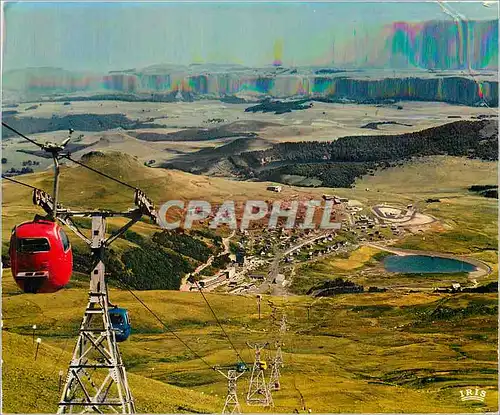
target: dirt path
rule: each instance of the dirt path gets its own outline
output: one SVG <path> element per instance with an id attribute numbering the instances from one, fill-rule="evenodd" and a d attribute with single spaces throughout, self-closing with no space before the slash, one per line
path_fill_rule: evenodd
<path id="1" fill-rule="evenodd" d="M 192 284 L 188 283 L 187 280 L 190 276 L 193 276 L 199 274 L 202 270 L 211 265 L 215 257 L 212 254 L 206 262 L 197 267 L 192 273 L 186 274 L 182 280 L 181 285 L 179 289 L 181 291 L 190 291 Z"/>
<path id="2" fill-rule="evenodd" d="M 222 239 L 223 247 L 224 245 L 224 251 L 218 256 L 221 256 L 229 253 L 230 251 L 230 239 L 233 238 L 236 233 L 236 232 L 234 229 L 231 234 L 227 237 Z"/>

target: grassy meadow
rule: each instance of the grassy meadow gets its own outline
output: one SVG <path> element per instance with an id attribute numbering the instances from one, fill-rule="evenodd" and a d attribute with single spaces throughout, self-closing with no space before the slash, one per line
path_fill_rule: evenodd
<path id="1" fill-rule="evenodd" d="M 318 300 L 305 296 L 263 297 L 262 318 L 258 317 L 256 297 L 207 293 L 208 299 L 244 360 L 251 365 L 253 357 L 245 342 L 274 342 L 277 328 L 271 324 L 272 305 L 277 314 L 286 313 L 289 329 L 284 338 L 284 367 L 282 371 L 281 390 L 273 394 L 275 408 L 248 407 L 243 400 L 250 376 L 244 375 L 237 384 L 243 412 L 366 412 L 451 413 L 498 411 L 498 299 L 497 294 L 411 292 L 407 290 L 378 293 L 344 294 Z M 263 183 L 236 182 L 144 168 L 127 157 L 119 163 L 112 159 L 97 167 L 125 180 L 141 177 L 137 182 L 156 201 L 206 196 L 218 200 L 225 198 L 285 198 L 293 194 L 316 195 L 334 192 L 369 205 L 384 202 L 400 204 L 415 203 L 421 211 L 438 219 L 425 233 L 410 234 L 397 244 L 402 247 L 468 255 L 487 262 L 495 272 L 487 278 L 495 280 L 497 267 L 497 200 L 483 198 L 466 191 L 469 185 L 496 183 L 496 164 L 448 157 L 437 157 L 386 170 L 358 181 L 354 189 L 299 189 L 286 187 L 281 195 L 269 195 Z M 69 287 L 53 294 L 23 294 L 16 288 L 9 269 L 4 269 L 2 277 L 3 413 L 32 413 L 55 412 L 59 398 L 58 372 L 67 368 L 86 303 L 88 287 L 84 277 L 75 279 Z M 129 310 L 133 327 L 133 335 L 120 345 L 138 412 L 182 412 L 211 413 L 221 411 L 227 386 L 224 378 L 206 366 L 160 325 L 127 291 L 110 288 L 111 301 Z M 195 292 L 143 291 L 136 294 L 173 330 L 211 365 L 232 365 L 237 359 L 200 294 Z M 377 266 L 380 250 L 364 246 L 346 256 L 325 258 L 296 270 L 296 282 L 303 286 L 340 275 L 364 285 L 404 285 L 412 282 L 409 277 L 397 276 L 390 282 Z M 62 203 L 76 207 L 104 206 L 117 209 L 130 208 L 133 194 L 79 169 L 63 168 Z M 12 225 L 31 218 L 40 209 L 30 206 L 30 190 L 8 183 L 3 183 L 2 235 L 5 250 Z M 477 386 L 487 391 L 485 403 L 461 402 L 459 390 Z M 50 190 L 50 173 L 22 176 L 22 181 Z M 133 230 L 143 235 L 150 235 L 155 229 L 147 220 L 134 226 Z M 31 326 L 37 325 L 36 336 L 43 340 L 35 362 Z M 428 197 L 440 197 L 441 203 L 424 203 Z M 130 240 L 113 247 L 118 250 L 130 245 Z M 272 346 L 264 355 L 268 362 L 273 350 Z M 448 277 L 433 276 L 437 283 Z"/>
<path id="2" fill-rule="evenodd" d="M 245 342 L 273 341 L 277 329 L 270 323 L 271 305 L 280 313 L 286 312 L 290 328 L 285 336 L 282 390 L 274 394 L 275 412 L 312 411 L 317 413 L 332 412 L 465 412 L 477 409 L 496 411 L 497 393 L 497 294 L 441 294 L 367 293 L 362 295 L 341 295 L 314 302 L 306 297 L 265 297 L 259 321 L 255 298 L 250 296 L 206 295 L 246 363 L 252 363 L 252 355 Z M 55 410 L 58 398 L 58 372 L 68 365 L 86 299 L 86 288 L 73 288 L 46 295 L 18 294 L 9 271 L 5 271 L 3 278 L 3 368 L 4 412 L 45 412 Z M 139 412 L 221 411 L 226 386 L 224 379 L 197 359 L 175 338 L 164 330 L 128 292 L 112 289 L 110 295 L 113 302 L 129 309 L 133 326 L 133 335 L 120 345 Z M 148 291 L 137 294 L 172 329 L 211 365 L 233 364 L 236 358 L 199 293 Z M 487 389 L 487 400 L 484 406 L 459 401 L 459 389 L 476 384 Z M 36 336 L 42 339 L 39 356 L 35 362 L 31 326 L 37 324 Z M 239 382 L 241 402 L 249 380 L 246 374 Z M 270 412 L 258 407 L 248 408 L 243 405 L 245 412 Z M 19 400 L 19 388 L 27 398 Z M 306 308 L 311 305 L 308 319 Z M 332 395 L 339 399 L 325 399 Z"/>

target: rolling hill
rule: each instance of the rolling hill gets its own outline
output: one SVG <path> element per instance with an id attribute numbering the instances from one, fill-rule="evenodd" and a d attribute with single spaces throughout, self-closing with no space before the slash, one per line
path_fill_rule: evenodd
<path id="1" fill-rule="evenodd" d="M 226 179 L 203 177 L 173 170 L 157 169 L 146 167 L 135 158 L 121 153 L 94 151 L 85 154 L 80 160 L 85 164 L 144 190 L 158 206 L 169 200 L 206 200 L 215 204 L 225 200 L 244 201 L 250 196 L 261 201 L 296 197 L 300 199 L 321 198 L 321 189 L 285 189 L 280 195 L 266 190 L 266 184 L 231 181 Z M 173 234 L 161 243 L 157 242 L 161 229 L 145 218 L 113 244 L 111 256 L 117 260 L 110 263 L 112 274 L 132 275 L 128 282 L 133 286 L 144 289 L 178 289 L 181 277 L 191 271 L 220 249 L 216 240 L 216 234 L 202 237 L 186 233 L 186 241 L 181 241 Z M 124 211 L 133 206 L 134 191 L 80 167 L 67 164 L 61 170 L 60 199 L 63 205 L 75 209 L 111 209 Z M 13 183 L 3 181 L 3 234 L 2 255 L 4 263 L 8 264 L 8 244 L 11 229 L 17 224 L 33 218 L 36 213 L 41 214 L 42 210 L 31 204 L 31 190 Z M 90 262 L 88 247 L 78 238 L 70 235 L 74 247 L 76 270 L 87 273 Z M 52 172 L 29 174 L 17 178 L 23 182 L 51 192 L 52 186 Z M 110 219 L 107 224 L 110 232 L 125 224 L 125 219 Z M 155 264 L 157 274 L 155 278 L 149 278 L 144 264 Z M 77 224 L 88 232 L 90 222 L 80 219 Z M 157 252 L 162 252 L 159 256 L 152 258 Z"/>
<path id="2" fill-rule="evenodd" d="M 412 133 L 395 135 L 359 136 L 343 137 L 334 141 L 281 143 L 264 150 L 250 151 L 228 154 L 226 158 L 217 160 L 209 159 L 205 161 L 227 166 L 226 171 L 234 176 L 293 184 L 312 185 L 307 182 L 330 187 L 351 187 L 356 179 L 392 165 L 402 164 L 414 157 L 434 156 L 439 155 L 459 156 L 484 160 L 498 160 L 498 121 L 485 119 L 474 121 L 458 121 Z M 211 167 L 198 167 L 201 172 L 212 172 Z M 187 168 L 181 163 L 172 164 L 181 169 Z"/>

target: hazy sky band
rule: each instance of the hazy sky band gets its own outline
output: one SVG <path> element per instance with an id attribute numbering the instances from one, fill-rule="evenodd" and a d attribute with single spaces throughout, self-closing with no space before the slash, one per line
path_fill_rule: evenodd
<path id="1" fill-rule="evenodd" d="M 431 20 L 452 20 L 437 3 L 397 3 L 234 3 L 230 2 L 208 3 L 22 3 L 7 3 L 5 10 L 4 69 L 49 66 L 77 70 L 103 71 L 143 67 L 159 63 L 189 64 L 194 63 L 233 63 L 251 66 L 263 66 L 281 62 L 285 65 L 322 65 L 331 62 L 362 61 L 383 29 L 395 22 L 405 22 L 412 25 Z M 482 3 L 451 3 L 451 7 L 470 20 L 489 20 L 497 18 L 498 7 L 484 7 Z M 498 37 L 498 31 L 478 42 L 490 46 Z M 406 46 L 404 38 L 398 45 L 393 45 L 398 51 Z"/>

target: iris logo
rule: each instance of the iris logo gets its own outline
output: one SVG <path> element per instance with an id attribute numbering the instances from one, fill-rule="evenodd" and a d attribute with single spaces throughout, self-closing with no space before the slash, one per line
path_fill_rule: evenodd
<path id="1" fill-rule="evenodd" d="M 460 390 L 460 397 L 461 401 L 475 401 L 484 402 L 484 400 L 486 396 L 486 391 L 480 389 L 476 387 L 475 389 L 471 389 L 469 388 L 464 390 Z"/>

